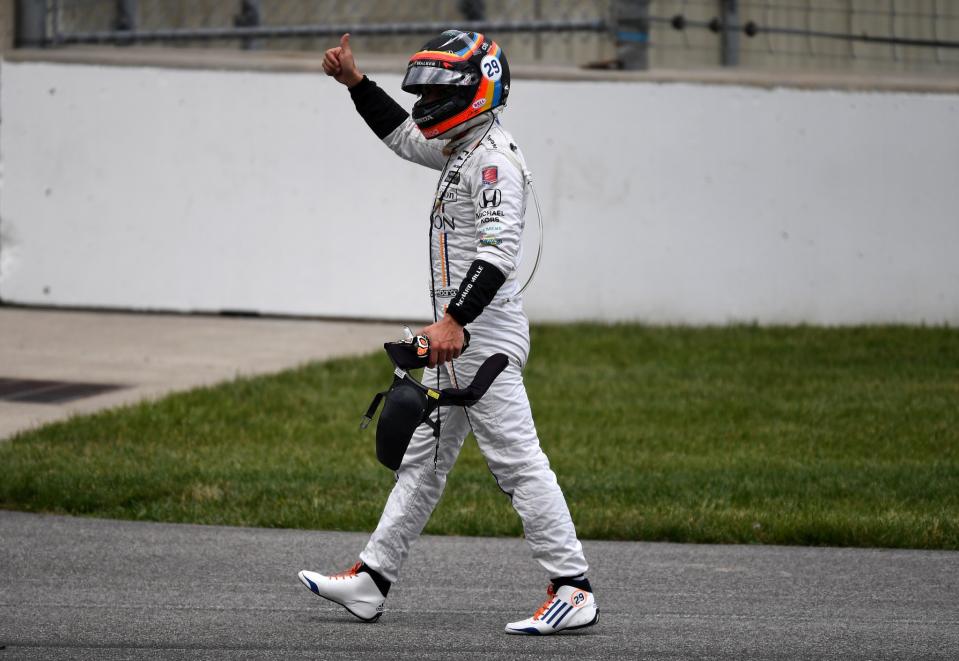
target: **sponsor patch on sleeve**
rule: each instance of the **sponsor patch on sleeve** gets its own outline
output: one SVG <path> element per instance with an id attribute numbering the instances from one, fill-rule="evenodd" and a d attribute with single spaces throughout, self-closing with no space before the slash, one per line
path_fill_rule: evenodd
<path id="1" fill-rule="evenodd" d="M 480 205 L 483 208 L 498 207 L 501 202 L 501 192 L 499 188 L 487 188 L 482 190 L 481 194 Z"/>
<path id="2" fill-rule="evenodd" d="M 487 166 L 482 169 L 482 181 L 484 185 L 492 185 L 498 182 L 498 166 Z"/>

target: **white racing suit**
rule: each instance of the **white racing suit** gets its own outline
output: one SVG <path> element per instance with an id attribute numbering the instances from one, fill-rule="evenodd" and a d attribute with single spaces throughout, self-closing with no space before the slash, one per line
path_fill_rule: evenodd
<path id="1" fill-rule="evenodd" d="M 484 120 L 455 141 L 427 140 L 409 117 L 383 140 L 398 156 L 442 172 L 431 221 L 431 277 L 436 319 L 442 317 L 475 259 L 480 259 L 498 268 L 507 278 L 492 301 L 468 327 L 472 342 L 461 357 L 436 369 L 425 369 L 423 383 L 436 388 L 467 386 L 484 360 L 496 351 L 507 354 L 510 363 L 481 400 L 471 408 L 453 407 L 439 409 L 441 434 L 438 445 L 429 426 L 421 425 L 413 436 L 378 525 L 359 559 L 394 583 L 414 541 L 422 531 L 438 501 L 467 434 L 472 431 L 498 485 L 508 495 L 523 524 L 525 536 L 535 558 L 552 578 L 585 575 L 587 564 L 564 497 L 538 439 L 522 375 L 530 347 L 528 321 L 522 307 L 517 276 L 528 191 L 524 176 L 525 162 L 514 141 L 491 112 L 483 114 Z"/>

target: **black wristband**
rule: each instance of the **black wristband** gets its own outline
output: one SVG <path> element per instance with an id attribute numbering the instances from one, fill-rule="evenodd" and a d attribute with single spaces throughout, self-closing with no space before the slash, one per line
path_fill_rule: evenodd
<path id="1" fill-rule="evenodd" d="M 364 75 L 362 81 L 348 89 L 359 114 L 379 138 L 383 139 L 391 133 L 409 117 L 408 113 L 374 82 Z"/>
<path id="2" fill-rule="evenodd" d="M 498 268 L 487 262 L 478 259 L 473 261 L 458 291 L 457 295 L 446 311 L 458 322 L 464 326 L 472 322 L 493 299 L 499 289 L 507 278 Z"/>

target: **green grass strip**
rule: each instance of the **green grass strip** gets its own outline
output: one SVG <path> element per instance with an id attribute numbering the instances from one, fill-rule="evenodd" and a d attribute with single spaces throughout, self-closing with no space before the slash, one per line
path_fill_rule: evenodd
<path id="1" fill-rule="evenodd" d="M 927 327 L 781 328 L 678 328 L 585 325 L 536 326 L 526 378 L 541 440 L 565 491 L 581 538 L 959 549 L 959 330 Z M 372 430 L 358 431 L 359 419 L 373 393 L 390 382 L 390 366 L 384 354 L 312 365 L 268 377 L 244 379 L 48 426 L 0 444 L 0 508 L 143 520 L 319 529 L 372 530 L 394 479 L 374 458 Z M 442 534 L 521 535 L 521 525 L 489 473 L 472 439 L 468 441 L 426 532 Z"/>

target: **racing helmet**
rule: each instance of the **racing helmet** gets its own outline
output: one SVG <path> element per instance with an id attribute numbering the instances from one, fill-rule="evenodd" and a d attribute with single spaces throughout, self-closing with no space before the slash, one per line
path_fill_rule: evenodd
<path id="1" fill-rule="evenodd" d="M 498 44 L 479 33 L 448 30 L 427 42 L 410 60 L 402 86 L 404 91 L 422 96 L 413 106 L 412 118 L 426 138 L 435 138 L 483 113 L 505 104 L 510 88 L 510 74 L 505 54 Z M 445 92 L 438 98 L 422 99 L 424 86 L 438 86 Z"/>

